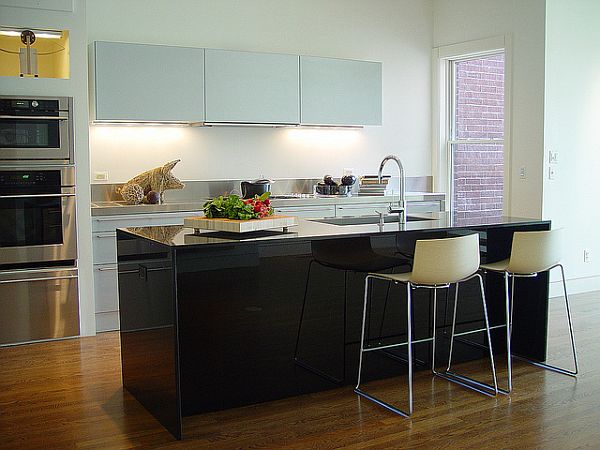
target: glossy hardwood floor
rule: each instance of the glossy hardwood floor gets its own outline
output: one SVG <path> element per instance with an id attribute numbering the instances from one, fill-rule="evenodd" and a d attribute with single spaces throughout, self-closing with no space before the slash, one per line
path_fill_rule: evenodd
<path id="1" fill-rule="evenodd" d="M 509 397 L 488 398 L 431 376 L 429 372 L 418 372 L 415 378 L 415 413 L 411 419 L 404 419 L 356 396 L 350 387 L 258 405 L 187 418 L 185 424 L 186 439 L 181 442 L 176 441 L 121 387 L 119 333 L 104 333 L 95 337 L 0 349 L 0 448 L 247 448 L 456 448 L 549 448 L 553 449 L 600 448 L 600 292 L 571 296 L 580 362 L 580 375 L 578 380 L 539 369 L 517 361 L 514 367 L 514 393 Z M 551 310 L 551 361 L 569 363 L 569 351 L 567 329 L 563 322 L 564 304 L 561 299 L 553 299 Z M 404 401 L 405 379 L 400 377 L 371 384 L 379 395 L 390 401 Z M 487 373 L 486 365 L 466 367 L 462 370 L 475 369 Z M 506 371 L 499 366 L 500 377 Z"/>

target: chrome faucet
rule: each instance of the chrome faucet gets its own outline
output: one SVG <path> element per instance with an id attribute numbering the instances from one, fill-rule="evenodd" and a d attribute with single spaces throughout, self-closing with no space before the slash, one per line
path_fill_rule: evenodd
<path id="1" fill-rule="evenodd" d="M 405 189 L 406 183 L 404 169 L 403 165 L 401 161 L 397 156 L 393 155 L 387 155 L 382 161 L 380 165 L 378 175 L 378 180 L 380 184 L 382 181 L 382 174 L 384 167 L 389 160 L 395 161 L 398 167 L 399 186 L 400 194 L 398 203 L 396 208 L 390 205 L 389 210 L 389 214 L 399 214 L 399 220 L 402 224 L 406 222 L 406 212 Z"/>

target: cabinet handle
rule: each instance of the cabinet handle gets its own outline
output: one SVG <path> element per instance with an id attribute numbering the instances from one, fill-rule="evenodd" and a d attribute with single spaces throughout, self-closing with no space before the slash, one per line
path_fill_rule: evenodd
<path id="1" fill-rule="evenodd" d="M 100 238 L 115 238 L 116 236 L 116 234 L 114 233 L 108 233 L 104 234 L 96 234 L 95 237 Z"/>
<path id="2" fill-rule="evenodd" d="M 115 267 L 101 267 L 97 269 L 97 270 L 101 272 L 106 271 L 116 271 L 117 269 L 116 265 Z"/>
<path id="3" fill-rule="evenodd" d="M 27 282 L 48 281 L 55 280 L 70 279 L 77 278 L 77 275 L 65 275 L 67 276 L 51 277 L 29 278 L 18 279 L 8 280 L 4 280 L 0 281 L 0 284 L 5 284 L 16 283 Z"/>
<path id="4" fill-rule="evenodd" d="M 13 119 L 24 120 L 22 119 L 29 120 L 56 120 L 60 121 L 64 120 L 68 120 L 68 117 L 64 116 L 63 117 L 59 116 L 31 116 L 9 115 L 0 115 L 0 119 Z"/>
<path id="5" fill-rule="evenodd" d="M 0 195 L 1 200 L 2 199 L 10 199 L 31 198 L 38 198 L 42 197 L 45 198 L 68 197 L 75 197 L 76 194 L 72 193 L 62 193 L 60 194 L 33 194 L 25 195 L 19 194 L 21 195 Z"/>

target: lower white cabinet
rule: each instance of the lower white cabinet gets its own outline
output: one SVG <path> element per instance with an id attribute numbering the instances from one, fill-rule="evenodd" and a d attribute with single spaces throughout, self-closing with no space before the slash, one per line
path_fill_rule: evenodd
<path id="1" fill-rule="evenodd" d="M 99 264 L 94 266 L 94 281 L 96 324 L 96 329 L 99 331 L 119 330 L 118 281 L 116 264 Z"/>
<path id="2" fill-rule="evenodd" d="M 365 204 L 349 205 L 336 205 L 336 217 L 367 216 L 377 215 L 377 211 L 383 212 L 387 214 L 390 203 L 386 202 L 387 203 L 374 203 L 366 205 Z"/>
<path id="3" fill-rule="evenodd" d="M 94 216 L 92 220 L 93 261 L 94 267 L 95 316 L 97 332 L 119 330 L 118 281 L 116 245 L 116 229 L 120 228 L 159 225 L 182 225 L 185 217 L 202 215 L 201 211 L 191 211 L 189 212 L 127 215 L 113 216 Z"/>
<path id="4" fill-rule="evenodd" d="M 277 214 L 294 216 L 308 219 L 315 218 L 335 217 L 336 214 L 335 205 L 318 205 L 314 206 L 300 206 L 278 207 L 274 207 L 274 213 Z"/>

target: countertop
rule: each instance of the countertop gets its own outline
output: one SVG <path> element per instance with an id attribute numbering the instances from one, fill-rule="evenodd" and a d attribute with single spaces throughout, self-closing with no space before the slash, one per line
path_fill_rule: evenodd
<path id="1" fill-rule="evenodd" d="M 292 239 L 309 240 L 333 237 L 360 235 L 376 235 L 391 234 L 400 232 L 458 230 L 460 229 L 473 230 L 479 227 L 483 228 L 522 225 L 550 224 L 550 221 L 534 219 L 511 217 L 490 217 L 479 215 L 473 215 L 467 218 L 454 218 L 448 211 L 439 213 L 425 213 L 409 216 L 409 221 L 403 225 L 397 222 L 388 222 L 381 226 L 376 224 L 337 225 L 311 220 L 298 219 L 298 226 L 290 227 L 288 232 L 284 233 L 280 230 L 272 230 L 238 234 L 210 231 L 202 231 L 195 233 L 193 229 L 185 228 L 181 225 L 126 228 L 122 230 L 139 237 L 145 238 L 172 247 L 186 247 L 210 245 L 264 241 L 282 241 Z"/>
<path id="2" fill-rule="evenodd" d="M 131 214 L 188 212 L 201 211 L 208 198 L 202 198 L 194 201 L 166 202 L 162 204 L 150 204 L 130 205 L 122 201 L 99 201 L 91 203 L 91 212 L 92 216 L 127 215 Z M 272 206 L 281 207 L 352 204 L 389 203 L 398 201 L 398 196 L 382 195 L 355 195 L 351 196 L 331 196 L 296 198 L 272 198 Z M 407 201 L 415 202 L 426 201 L 445 201 L 445 195 L 441 193 L 421 192 L 410 192 L 406 194 Z"/>

